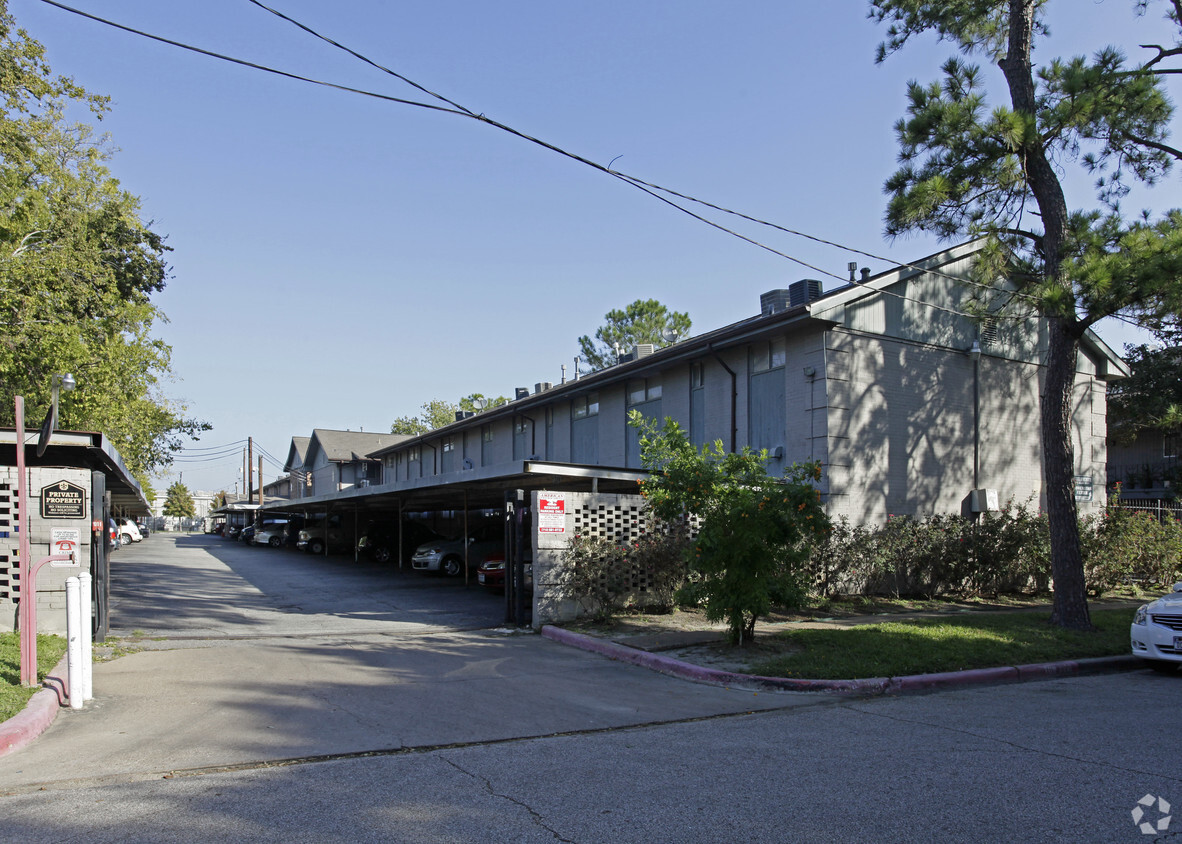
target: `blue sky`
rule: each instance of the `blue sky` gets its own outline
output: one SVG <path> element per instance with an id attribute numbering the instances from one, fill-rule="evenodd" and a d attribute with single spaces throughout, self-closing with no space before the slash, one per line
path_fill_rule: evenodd
<path id="1" fill-rule="evenodd" d="M 250 436 L 282 462 L 291 437 L 323 428 L 381 431 L 431 398 L 453 400 L 476 391 L 496 396 L 571 373 L 579 335 L 593 333 L 606 311 L 648 297 L 691 315 L 698 333 L 756 314 L 759 294 L 805 277 L 839 281 L 708 227 L 613 178 L 473 120 L 302 83 L 208 58 L 105 26 L 35 0 L 8 0 L 18 24 L 46 46 L 52 69 L 113 100 L 102 126 L 119 150 L 109 166 L 171 246 L 172 279 L 157 301 L 171 321 L 157 332 L 172 348 L 176 379 L 165 391 L 215 427 L 195 447 L 227 445 Z M 270 5 L 352 49 L 492 119 L 630 175 L 877 256 L 869 258 L 714 214 L 714 220 L 844 279 L 849 260 L 876 271 L 934 252 L 939 244 L 926 238 L 883 239 L 883 182 L 895 167 L 894 123 L 904 112 L 907 80 L 933 81 L 952 47 L 928 39 L 875 66 L 874 51 L 884 32 L 867 19 L 865 2 L 617 2 L 435 0 L 431 3 L 276 0 Z M 64 0 L 70 6 L 161 36 L 316 79 L 418 101 L 428 97 L 243 0 Z M 1090 53 L 1107 42 L 1132 45 L 1168 39 L 1158 2 L 1145 19 L 1132 16 L 1132 0 L 1059 0 L 1048 54 Z M 181 472 L 190 489 L 234 489 L 242 458 L 232 453 L 216 461 L 178 463 L 158 481 L 163 488 Z M 1136 202 L 1158 210 L 1182 205 L 1178 176 Z M 1135 336 L 1116 325 L 1099 332 L 1118 349 Z M 1070 186 L 1069 204 L 1091 204 L 1085 180 Z M 263 479 L 272 481 L 279 470 L 267 460 Z"/>

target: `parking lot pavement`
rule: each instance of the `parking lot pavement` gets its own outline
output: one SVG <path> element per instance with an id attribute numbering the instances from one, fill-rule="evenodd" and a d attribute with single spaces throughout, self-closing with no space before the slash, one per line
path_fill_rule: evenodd
<path id="1" fill-rule="evenodd" d="M 50 728 L 26 748 L 0 760 L 0 790 L 37 782 L 141 773 L 471 741 L 498 740 L 751 710 L 774 702 L 751 693 L 686 684 L 557 644 L 536 635 L 500 629 L 500 599 L 440 578 L 407 577 L 337 558 L 325 560 L 267 548 L 246 548 L 214 538 L 160 535 L 121 551 L 113 567 L 113 636 L 106 648 L 136 651 L 94 666 L 95 700 L 80 711 L 61 710 Z"/>
<path id="2" fill-rule="evenodd" d="M 825 696 L 819 704 L 604 729 L 589 728 L 512 742 L 495 739 L 536 714 L 510 700 L 488 698 L 475 724 L 464 727 L 466 711 L 451 721 L 457 738 L 484 734 L 485 739 L 283 764 L 76 779 L 3 792 L 3 831 L 16 841 L 166 841 L 358 841 L 677 842 L 753 841 L 880 842 L 1135 842 L 1167 839 L 1143 834 L 1130 814 L 1148 794 L 1178 805 L 1182 790 L 1173 739 L 1179 679 L 1145 671 L 903 697 L 850 700 Z M 608 719 L 641 719 L 647 712 L 628 713 L 632 695 L 620 680 L 637 669 L 610 664 L 613 671 L 542 672 L 515 692 L 541 694 L 586 672 L 582 715 L 614 703 L 621 708 Z M 1166 819 L 1155 799 L 1143 816 L 1155 825 Z"/>
<path id="3" fill-rule="evenodd" d="M 459 578 L 432 577 L 393 565 L 381 566 L 345 555 L 318 557 L 294 550 L 247 546 L 215 535 L 155 533 L 143 542 L 121 548 L 112 557 L 112 635 L 117 637 L 140 633 L 146 638 L 223 637 L 260 637 L 265 636 L 481 629 L 498 626 L 504 618 L 503 599 Z"/>

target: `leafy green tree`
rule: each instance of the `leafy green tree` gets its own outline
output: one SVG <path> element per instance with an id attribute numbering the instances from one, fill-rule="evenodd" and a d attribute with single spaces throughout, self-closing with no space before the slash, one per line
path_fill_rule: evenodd
<path id="1" fill-rule="evenodd" d="M 480 393 L 474 393 L 463 398 L 456 404 L 444 400 L 434 399 L 422 405 L 422 412 L 416 417 L 405 416 L 397 418 L 391 426 L 391 433 L 414 436 L 420 435 L 456 421 L 456 413 L 462 410 L 474 413 L 508 404 L 508 399 L 504 396 L 489 398 Z"/>
<path id="2" fill-rule="evenodd" d="M 476 413 L 505 405 L 510 401 L 506 396 L 488 397 L 481 393 L 474 393 L 460 399 L 458 409 L 469 412 Z"/>
<path id="3" fill-rule="evenodd" d="M 1043 14 L 1050 0 L 871 0 L 871 17 L 889 24 L 887 38 L 879 48 L 880 61 L 918 35 L 929 32 L 956 44 L 966 56 L 983 55 L 1000 71 L 1011 102 L 987 107 L 984 69 L 959 57 L 946 60 L 941 83 L 909 85 L 907 116 L 897 123 L 901 166 L 887 181 L 886 232 L 892 236 L 924 230 L 945 238 L 986 236 L 990 245 L 978 267 L 982 283 L 1007 277 L 1015 289 L 1007 308 L 1012 315 L 1044 317 L 1048 329 L 1041 429 L 1054 583 L 1053 623 L 1069 628 L 1090 629 L 1074 489 L 1074 461 L 1070 425 L 1077 354 L 1083 333 L 1104 317 L 1121 314 L 1147 322 L 1178 313 L 1182 305 L 1182 213 L 1175 208 L 1158 216 L 1126 214 L 1120 203 L 1134 182 L 1153 184 L 1164 178 L 1181 153 L 1167 144 L 1172 107 L 1163 88 L 1167 71 L 1160 63 L 1182 55 L 1180 47 L 1153 47 L 1157 54 L 1141 64 L 1130 63 L 1120 49 L 1106 46 L 1091 57 L 1054 58 L 1034 65 L 1034 43 L 1049 40 Z M 1062 176 L 1075 165 L 1095 178 L 1089 207 L 1069 207 Z M 1182 20 L 1182 0 L 1165 4 L 1176 37 Z M 1078 4 L 1077 15 L 1087 15 L 1087 4 Z"/>
<path id="4" fill-rule="evenodd" d="M 767 452 L 726 453 L 721 440 L 697 450 L 678 423 L 667 416 L 663 426 L 633 410 L 628 422 L 640 430 L 642 463 L 653 474 L 640 485 L 650 511 L 668 525 L 682 524 L 691 515 L 699 520 L 696 540 L 689 546 L 691 581 L 685 592 L 704 603 L 706 615 L 712 621 L 727 621 L 730 641 L 738 646 L 753 640 L 756 621 L 774 606 L 799 606 L 807 595 L 810 543 L 822 538 L 829 525 L 814 484 L 821 476 L 820 463 L 793 466 L 777 479 L 766 471 Z"/>
<path id="5" fill-rule="evenodd" d="M 0 385 L 0 424 L 13 425 L 13 395 L 24 395 L 28 410 L 48 406 L 51 377 L 68 371 L 76 375 L 79 389 L 61 395 L 59 428 L 102 430 L 120 451 L 132 473 L 144 483 L 152 469 L 167 465 L 183 441 L 210 426 L 185 416 L 185 408 L 164 398 L 159 385 L 170 376 L 170 347 L 151 335 L 155 321 L 164 317 L 149 298 L 164 287 L 167 271 L 164 240 L 139 218 L 138 200 L 121 188 L 105 166 L 109 155 L 105 139 L 95 137 L 90 125 L 68 123 L 64 115 L 70 105 L 87 107 L 98 120 L 106 109 L 106 98 L 92 95 L 68 79 L 53 76 L 44 59 L 44 48 L 17 27 L 0 0 L 0 161 Z"/>
<path id="6" fill-rule="evenodd" d="M 209 508 L 211 512 L 221 508 L 226 505 L 226 492 L 222 490 L 215 493 L 214 494 L 211 499 L 210 508 Z"/>
<path id="7" fill-rule="evenodd" d="M 195 505 L 191 494 L 187 487 L 179 480 L 170 485 L 167 491 L 165 502 L 163 506 L 163 515 L 184 518 L 193 518 L 195 514 Z"/>
<path id="8" fill-rule="evenodd" d="M 1125 346 L 1125 359 L 1132 371 L 1131 377 L 1114 382 L 1109 388 L 1108 397 L 1109 433 L 1122 442 L 1131 442 L 1141 431 L 1156 430 L 1174 433 L 1182 430 L 1182 346 L 1154 347 L 1142 344 Z"/>
<path id="9" fill-rule="evenodd" d="M 621 354 L 629 351 L 638 344 L 653 344 L 657 349 L 688 337 L 692 323 L 688 313 L 671 311 L 655 299 L 637 300 L 622 310 L 611 310 L 605 316 L 605 324 L 596 330 L 594 339 L 585 335 L 578 338 L 581 357 L 594 372 L 615 364 L 617 355 L 617 345 Z"/>

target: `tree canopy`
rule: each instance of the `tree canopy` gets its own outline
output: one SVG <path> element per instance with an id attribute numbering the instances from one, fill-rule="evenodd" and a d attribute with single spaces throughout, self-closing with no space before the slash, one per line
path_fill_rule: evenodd
<path id="1" fill-rule="evenodd" d="M 474 393 L 460 399 L 458 404 L 434 398 L 421 406 L 421 413 L 417 416 L 405 416 L 397 418 L 391 425 L 391 433 L 414 436 L 423 434 L 456 421 L 456 413 L 460 411 L 475 413 L 507 404 L 509 399 L 503 396 L 493 398 L 487 397 L 480 393 Z"/>
<path id="2" fill-rule="evenodd" d="M 107 109 L 107 99 L 87 92 L 71 80 L 54 76 L 44 58 L 44 47 L 19 29 L 0 0 L 0 273 L 0 381 L 3 385 L 0 424 L 14 424 L 13 395 L 24 395 L 28 412 L 48 405 L 52 375 L 73 372 L 79 388 L 60 397 L 59 428 L 102 430 L 118 448 L 131 471 L 144 483 L 152 470 L 167 465 L 186 437 L 209 428 L 164 396 L 160 383 L 170 378 L 170 347 L 152 334 L 156 322 L 166 319 L 149 298 L 166 285 L 165 240 L 141 219 L 138 198 L 123 190 L 107 168 L 109 143 L 88 125 L 67 121 L 66 110 L 83 106 L 98 121 Z"/>
<path id="3" fill-rule="evenodd" d="M 638 300 L 622 309 L 610 310 L 604 317 L 605 323 L 595 331 L 594 340 L 586 335 L 579 337 L 580 356 L 588 365 L 591 371 L 597 371 L 615 364 L 618 353 L 626 353 L 639 344 L 653 344 L 657 349 L 688 337 L 692 323 L 688 313 L 671 311 L 656 299 Z"/>
<path id="4" fill-rule="evenodd" d="M 1131 377 L 1117 381 L 1110 387 L 1108 413 L 1109 433 L 1122 442 L 1130 442 L 1142 431 L 1155 430 L 1171 433 L 1182 431 L 1182 346 L 1175 345 L 1159 347 L 1141 344 L 1125 346 L 1125 358 L 1132 371 Z"/>
<path id="5" fill-rule="evenodd" d="M 1169 46 L 1151 45 L 1144 60 L 1132 63 L 1118 46 L 1103 46 L 1092 55 L 1035 60 L 1035 49 L 1054 42 L 1043 15 L 1051 0 L 872 0 L 870 16 L 890 26 L 877 56 L 881 61 L 923 32 L 955 43 L 965 57 L 984 56 L 1000 72 L 1010 103 L 988 105 L 986 69 L 960 56 L 947 59 L 940 83 L 909 83 L 907 116 L 896 123 L 901 166 L 886 182 L 888 236 L 924 230 L 945 238 L 984 235 L 990 244 L 977 268 L 983 282 L 1008 277 L 1016 289 L 1006 308 L 1013 314 L 1042 316 L 1048 329 L 1041 430 L 1055 592 L 1052 620 L 1065 627 L 1090 628 L 1074 493 L 1074 458 L 1071 439 L 1071 400 L 1080 338 L 1100 319 L 1120 314 L 1148 325 L 1182 311 L 1182 211 L 1128 212 L 1121 205 L 1134 183 L 1153 185 L 1165 178 L 1182 153 L 1167 144 L 1173 108 L 1164 88 L 1168 62 L 1182 56 L 1182 0 L 1163 2 L 1175 41 Z M 1067 201 L 1064 172 L 1077 167 L 1093 179 L 1094 190 L 1073 206 Z M 1159 3 L 1144 0 L 1136 5 L 1141 14 Z M 1085 4 L 1074 13 L 1089 14 Z"/>
<path id="6" fill-rule="evenodd" d="M 179 479 L 168 488 L 165 502 L 163 506 L 163 514 L 170 517 L 191 518 L 195 516 L 195 505 L 190 491 Z"/>

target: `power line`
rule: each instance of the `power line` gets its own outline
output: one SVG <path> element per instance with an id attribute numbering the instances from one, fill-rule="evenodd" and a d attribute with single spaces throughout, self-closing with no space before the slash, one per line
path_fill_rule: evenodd
<path id="1" fill-rule="evenodd" d="M 961 284 L 992 290 L 992 286 L 912 263 L 900 262 L 863 250 L 774 223 L 623 173 L 518 130 L 459 104 L 376 62 L 257 0 L 248 1 L 288 22 L 313 36 L 398 79 L 446 105 L 442 106 L 396 97 L 307 77 L 215 52 L 146 32 L 88 13 L 53 0 L 41 0 L 49 5 L 123 31 L 203 55 L 291 79 L 395 103 L 423 108 L 476 120 L 597 170 L 637 189 L 702 223 L 816 272 L 846 283 L 845 278 L 724 226 L 671 200 L 670 196 L 797 237 L 904 268 L 917 270 Z M 886 290 L 878 290 L 881 294 L 891 296 L 962 316 L 977 318 L 979 314 L 941 307 Z M 1009 291 L 1010 296 L 1038 301 L 1038 297 L 1018 291 Z"/>

